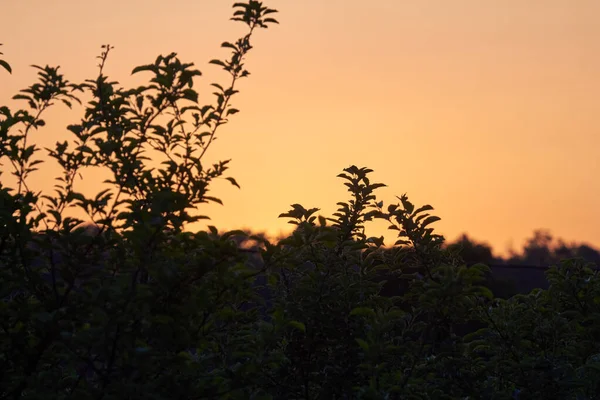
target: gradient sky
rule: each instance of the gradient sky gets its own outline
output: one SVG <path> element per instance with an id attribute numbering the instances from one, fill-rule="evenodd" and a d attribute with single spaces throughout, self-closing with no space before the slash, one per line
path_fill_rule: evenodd
<path id="1" fill-rule="evenodd" d="M 256 33 L 247 66 L 252 75 L 241 83 L 233 105 L 241 110 L 221 132 L 207 159 L 233 159 L 229 173 L 240 182 L 241 191 L 226 182 L 214 184 L 212 194 L 223 199 L 225 206 L 211 205 L 202 209 L 220 229 L 250 227 L 275 233 L 290 226 L 277 215 L 288 210 L 291 203 L 320 208 L 327 217 L 336 209 L 335 203 L 347 199 L 345 187 L 336 175 L 351 164 L 373 168 L 372 180 L 389 185 L 377 192 L 387 205 L 404 192 L 418 205 L 430 203 L 442 220 L 435 225 L 451 241 L 462 232 L 489 243 L 501 254 L 510 242 L 518 249 L 535 228 L 545 228 L 569 241 L 582 241 L 600 247 L 599 169 L 597 155 L 600 145 L 599 103 L 600 83 L 600 2 L 596 0 L 450 0 L 380 0 L 368 2 L 355 0 L 271 0 L 264 3 L 279 10 L 280 25 Z M 75 83 L 94 76 L 101 43 L 115 45 L 105 72 L 125 86 L 142 84 L 141 76 L 130 77 L 132 67 L 154 61 L 157 55 L 177 52 L 183 61 L 193 61 L 204 73 L 201 83 L 209 103 L 208 83 L 225 81 L 225 74 L 207 61 L 228 54 L 218 46 L 223 41 L 237 39 L 244 27 L 229 20 L 232 2 L 221 0 L 184 1 L 132 0 L 77 1 L 5 0 L 0 7 L 0 49 L 13 68 L 13 75 L 0 71 L 0 104 L 17 105 L 9 97 L 33 82 L 36 73 L 29 64 L 60 65 L 67 78 Z M 80 119 L 81 109 L 74 111 L 58 107 L 45 115 L 49 126 L 34 134 L 37 145 L 53 148 L 56 141 L 69 137 L 64 127 Z M 59 170 L 50 164 L 30 181 L 35 189 L 50 189 Z M 88 173 L 80 187 L 96 194 L 98 176 Z M 373 224 L 368 234 L 384 234 L 385 224 Z"/>

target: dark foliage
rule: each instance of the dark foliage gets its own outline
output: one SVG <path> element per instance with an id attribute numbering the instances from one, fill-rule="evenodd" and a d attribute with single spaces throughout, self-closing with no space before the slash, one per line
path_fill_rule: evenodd
<path id="1" fill-rule="evenodd" d="M 41 81 L 15 95 L 28 106 L 15 112 L 0 106 L 0 157 L 11 164 L 18 187 L 0 187 L 0 399 L 512 399 L 592 399 L 600 397 L 600 275 L 581 259 L 571 259 L 547 270 L 548 289 L 499 300 L 485 285 L 490 269 L 481 263 L 465 265 L 457 249 L 447 248 L 431 226 L 437 219 L 430 205 L 416 207 L 404 194 L 386 207 L 374 194 L 383 184 L 370 182 L 371 169 L 349 166 L 340 175 L 350 194 L 330 219 L 317 214 L 318 209 L 295 204 L 281 216 L 297 227 L 290 236 L 272 243 L 261 234 L 248 237 L 254 247 L 242 246 L 246 231 L 220 232 L 214 227 L 194 233 L 184 231 L 185 224 L 207 217 L 191 214 L 203 203 L 221 201 L 208 193 L 211 182 L 222 177 L 237 186 L 235 178 L 225 176 L 228 160 L 207 167 L 202 161 L 218 130 L 236 110 L 230 105 L 238 80 L 248 75 L 244 62 L 254 30 L 275 23 L 272 10 L 253 0 L 234 4 L 234 20 L 247 24 L 248 34 L 234 42 L 221 45 L 233 52 L 228 60 L 212 60 L 232 77 L 229 86 L 215 85 L 215 105 L 200 106 L 193 82 L 200 72 L 170 53 L 132 71 L 149 75 L 149 85 L 131 89 L 121 88 L 102 73 L 111 46 L 103 46 L 98 76 L 81 84 L 70 83 L 53 67 L 37 67 Z M 44 126 L 43 113 L 56 102 L 70 107 L 81 91 L 93 95 L 80 122 L 67 128 L 75 140 L 59 142 L 47 154 L 63 168 L 53 196 L 32 191 L 27 184 L 28 175 L 42 163 L 31 135 Z M 99 166 L 112 172 L 106 188 L 90 199 L 75 190 L 80 169 Z M 399 236 L 393 247 L 384 247 L 383 238 L 366 236 L 364 224 L 372 219 L 384 219 Z M 73 206 L 84 210 L 95 225 L 87 227 L 65 213 Z M 533 243 L 527 250 L 541 261 L 549 255 Z M 470 249 L 489 260 L 492 253 L 475 245 Z"/>

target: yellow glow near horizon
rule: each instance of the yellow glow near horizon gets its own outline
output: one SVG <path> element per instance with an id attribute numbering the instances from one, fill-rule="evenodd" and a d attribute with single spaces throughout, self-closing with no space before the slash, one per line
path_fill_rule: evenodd
<path id="1" fill-rule="evenodd" d="M 431 204 L 442 219 L 435 227 L 451 241 L 463 232 L 490 243 L 501 254 L 510 240 L 517 246 L 537 228 L 549 228 L 556 236 L 600 246 L 600 213 L 595 200 L 600 193 L 597 154 L 600 144 L 598 113 L 600 57 L 600 2 L 593 0 L 548 0 L 489 2 L 473 0 L 380 1 L 304 0 L 264 0 L 265 5 L 279 10 L 280 25 L 257 32 L 246 64 L 252 75 L 241 83 L 234 105 L 241 110 L 223 130 L 208 156 L 210 160 L 233 159 L 229 173 L 242 185 L 241 191 L 225 182 L 213 185 L 212 194 L 222 199 L 226 206 L 211 205 L 202 209 L 221 230 L 248 227 L 273 233 L 289 229 L 285 221 L 276 217 L 294 203 L 320 208 L 327 217 L 336 209 L 335 203 L 346 199 L 345 187 L 336 175 L 351 164 L 373 168 L 372 180 L 389 185 L 377 192 L 386 205 L 405 192 L 416 205 Z M 36 73 L 29 64 L 60 65 L 67 79 L 77 83 L 94 76 L 101 43 L 115 45 L 105 72 L 126 87 L 144 82 L 142 76 L 130 77 L 132 68 L 175 50 L 183 61 L 193 61 L 205 74 L 199 82 L 210 103 L 208 84 L 226 77 L 207 61 L 227 54 L 218 44 L 237 38 L 244 28 L 229 20 L 232 2 L 218 0 L 165 2 L 156 0 L 85 2 L 65 0 L 58 2 L 8 2 L 2 5 L 1 50 L 14 69 L 12 75 L 0 71 L 0 104 L 17 106 L 10 96 L 35 81 Z M 48 126 L 33 135 L 42 149 L 68 137 L 65 126 L 80 119 L 81 107 L 71 111 L 59 106 L 46 115 Z M 50 191 L 59 170 L 49 165 L 30 180 L 34 188 Z M 89 171 L 80 187 L 95 193 L 100 174 Z M 370 234 L 381 235 L 386 225 L 374 224 Z"/>

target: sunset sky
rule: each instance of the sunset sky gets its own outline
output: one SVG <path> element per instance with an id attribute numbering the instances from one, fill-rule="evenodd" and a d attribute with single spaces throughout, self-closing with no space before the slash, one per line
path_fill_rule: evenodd
<path id="1" fill-rule="evenodd" d="M 249 227 L 275 234 L 290 227 L 279 215 L 293 203 L 320 208 L 326 217 L 336 210 L 335 202 L 347 200 L 346 188 L 336 175 L 351 164 L 373 168 L 372 180 L 389 185 L 377 192 L 386 205 L 405 192 L 416 205 L 431 204 L 442 219 L 435 227 L 451 241 L 463 232 L 490 243 L 497 253 L 504 253 L 510 241 L 516 249 L 538 228 L 545 228 L 569 241 L 585 242 L 600 247 L 599 166 L 600 124 L 600 1 L 594 0 L 412 0 L 268 0 L 265 5 L 279 10 L 279 25 L 257 32 L 246 64 L 252 75 L 241 82 L 232 104 L 241 110 L 222 131 L 209 153 L 209 161 L 232 158 L 230 173 L 241 184 L 241 191 L 224 181 L 213 185 L 211 194 L 224 200 L 225 206 L 211 205 L 201 209 L 220 230 Z M 138 0 L 75 1 L 5 0 L 0 6 L 0 49 L 13 68 L 13 75 L 0 71 L 0 105 L 18 106 L 10 97 L 35 81 L 36 72 L 29 64 L 59 65 L 66 78 L 75 83 L 94 77 L 101 44 L 114 44 L 105 73 L 125 86 L 143 84 L 145 77 L 129 75 L 134 66 L 154 61 L 157 55 L 177 52 L 181 60 L 194 62 L 204 74 L 199 82 L 206 102 L 213 102 L 207 84 L 227 81 L 227 75 L 207 61 L 228 55 L 219 43 L 237 38 L 244 32 L 243 25 L 230 21 L 233 1 L 215 0 L 178 1 Z M 81 119 L 81 107 L 71 110 L 58 106 L 46 115 L 47 126 L 34 134 L 34 141 L 43 148 L 70 137 L 64 127 Z M 31 187 L 50 191 L 59 169 L 51 163 L 31 178 Z M 96 194 L 100 180 L 89 173 L 79 187 Z M 385 224 L 373 224 L 367 234 L 384 234 Z"/>

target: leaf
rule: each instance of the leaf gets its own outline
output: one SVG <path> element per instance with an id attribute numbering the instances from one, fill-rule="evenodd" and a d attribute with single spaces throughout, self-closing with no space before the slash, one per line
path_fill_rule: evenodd
<path id="1" fill-rule="evenodd" d="M 298 321 L 293 320 L 287 323 L 287 324 L 303 332 L 304 334 L 306 331 L 306 329 L 305 324 Z"/>
<path id="2" fill-rule="evenodd" d="M 222 235 L 222 238 L 227 238 L 233 236 L 237 236 L 248 237 L 248 233 L 241 230 L 233 230 L 227 232 Z"/>
<path id="3" fill-rule="evenodd" d="M 234 50 L 237 50 L 237 47 L 233 44 L 229 42 L 223 42 L 221 45 L 222 48 L 230 48 Z"/>
<path id="4" fill-rule="evenodd" d="M 425 205 L 421 207 L 414 211 L 414 215 L 419 214 L 420 212 L 433 210 L 434 208 L 430 205 Z"/>
<path id="5" fill-rule="evenodd" d="M 183 92 L 183 98 L 191 101 L 197 103 L 198 99 L 198 94 L 195 90 L 191 89 L 185 89 Z"/>
<path id="6" fill-rule="evenodd" d="M 212 59 L 214 60 L 209 61 L 209 64 L 213 64 L 218 65 L 224 67 L 225 67 L 225 63 L 223 61 L 216 59 Z"/>
<path id="7" fill-rule="evenodd" d="M 349 315 L 352 316 L 356 315 L 359 316 L 366 316 L 364 317 L 371 316 L 375 316 L 375 312 L 373 309 L 366 307 L 357 307 L 352 310 Z"/>
<path id="8" fill-rule="evenodd" d="M 32 101 L 32 98 L 29 96 L 24 95 L 20 94 L 19 94 L 12 96 L 12 99 L 16 100 L 19 99 L 30 101 Z"/>
<path id="9" fill-rule="evenodd" d="M 0 66 L 1 66 L 5 69 L 10 73 L 12 74 L 12 69 L 10 65 L 5 61 L 4 60 L 0 60 Z"/>
<path id="10" fill-rule="evenodd" d="M 492 292 L 489 288 L 483 286 L 479 286 L 477 291 L 481 296 L 485 297 L 490 300 L 494 298 L 494 296 Z"/>
<path id="11" fill-rule="evenodd" d="M 132 70 L 132 75 L 138 73 L 138 72 L 147 71 L 157 72 L 156 66 L 154 65 L 148 64 L 150 65 L 144 65 L 136 67 Z"/>
<path id="12" fill-rule="evenodd" d="M 473 265 L 469 268 L 478 271 L 480 274 L 491 273 L 491 269 L 486 265 L 482 263 L 478 263 Z"/>
<path id="13" fill-rule="evenodd" d="M 374 190 L 381 187 L 387 187 L 387 185 L 381 183 L 378 183 L 370 185 L 370 187 L 373 191 Z"/>
<path id="14" fill-rule="evenodd" d="M 355 338 L 355 340 L 364 351 L 368 351 L 370 346 L 369 345 L 365 340 L 359 338 Z"/>
<path id="15" fill-rule="evenodd" d="M 422 227 L 424 227 L 428 225 L 437 221 L 441 220 L 441 218 L 436 216 L 431 216 L 427 218 L 422 222 Z"/>
<path id="16" fill-rule="evenodd" d="M 204 198 L 205 200 L 215 202 L 221 205 L 223 205 L 223 202 L 219 199 L 215 197 L 209 196 L 204 196 Z"/>
<path id="17" fill-rule="evenodd" d="M 55 210 L 48 210 L 48 213 L 52 215 L 54 217 L 57 224 L 60 224 L 62 220 L 62 216 L 61 216 L 60 212 L 59 212 Z"/>
<path id="18" fill-rule="evenodd" d="M 226 177 L 225 179 L 227 180 L 233 185 L 239 188 L 241 187 L 239 185 L 234 178 L 230 177 Z"/>

